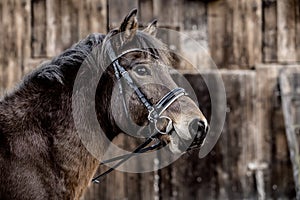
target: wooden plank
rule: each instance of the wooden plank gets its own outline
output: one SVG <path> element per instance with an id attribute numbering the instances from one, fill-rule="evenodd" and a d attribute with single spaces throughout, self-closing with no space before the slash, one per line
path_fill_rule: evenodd
<path id="1" fill-rule="evenodd" d="M 1 46 L 0 51 L 0 95 L 1 97 L 4 93 L 3 80 L 3 70 L 4 56 L 3 58 L 4 53 L 3 50 L 4 50 L 3 46 L 4 48 L 4 42 L 3 37 L 4 33 L 3 24 L 3 1 L 0 1 L 0 48 Z"/>
<path id="2" fill-rule="evenodd" d="M 260 0 L 227 0 L 225 1 L 217 1 L 208 4 L 208 17 L 209 15 L 208 24 L 209 28 L 208 32 L 210 45 L 210 52 L 217 65 L 222 68 L 241 69 L 249 69 L 254 67 L 255 63 L 261 62 L 261 42 L 256 41 L 261 41 L 262 33 L 261 29 L 255 27 L 261 27 L 262 18 L 261 13 L 261 5 Z"/>
<path id="3" fill-rule="evenodd" d="M 166 167 L 168 168 L 165 168 L 158 170 L 157 176 L 159 176 L 158 183 L 159 188 L 158 193 L 159 198 L 164 199 L 172 199 L 176 198 L 173 195 L 174 185 L 172 180 L 173 178 L 172 173 L 173 169 L 170 167 Z"/>
<path id="4" fill-rule="evenodd" d="M 231 199 L 246 199 L 257 198 L 257 191 L 255 187 L 255 181 L 252 177 L 253 172 L 249 170 L 248 165 L 255 160 L 256 154 L 255 150 L 256 146 L 255 136 L 252 133 L 256 123 L 254 106 L 253 102 L 255 98 L 255 73 L 250 71 L 235 71 L 227 72 L 225 71 L 221 73 L 226 92 L 227 104 L 227 108 L 228 110 L 224 127 L 221 137 L 219 140 L 216 153 L 220 158 L 221 162 L 216 166 L 217 174 L 217 180 L 220 186 L 220 199 L 228 198 Z"/>
<path id="5" fill-rule="evenodd" d="M 47 1 L 41 0 L 35 0 L 33 3 L 33 23 L 34 27 L 33 36 L 34 40 L 33 40 L 34 56 L 35 58 L 44 57 L 53 57 L 65 49 L 70 47 L 72 44 L 85 37 L 89 34 L 95 32 L 106 32 L 106 0 L 92 0 L 86 1 L 68 0 L 64 1 L 56 0 L 51 0 Z"/>
<path id="6" fill-rule="evenodd" d="M 25 38 L 29 34 L 25 33 L 27 24 L 28 20 L 28 13 L 30 13 L 30 9 L 27 4 L 28 2 L 17 1 L 13 1 L 4 0 L 2 3 L 2 23 L 1 28 L 4 30 L 1 35 L 1 40 L 6 41 L 2 43 L 2 57 L 0 66 L 1 68 L 1 75 L 0 80 L 2 87 L 2 91 L 7 89 L 11 89 L 16 83 L 20 78 L 22 74 L 23 63 L 23 59 L 27 52 L 25 52 L 24 40 L 29 38 Z"/>
<path id="7" fill-rule="evenodd" d="M 277 9 L 277 2 L 274 0 L 263 0 L 263 27 L 263 61 L 266 62 L 276 62 L 277 60 Z"/>
<path id="8" fill-rule="evenodd" d="M 166 169 L 162 169 L 162 184 L 167 186 L 162 194 L 162 199 L 200 199 L 204 197 L 207 199 L 253 199 L 257 198 L 255 184 L 255 180 L 253 180 L 253 172 L 247 167 L 249 163 L 254 162 L 256 155 L 255 136 L 253 132 L 256 121 L 255 120 L 254 99 L 255 101 L 255 73 L 251 71 L 221 71 L 222 76 L 225 86 L 227 98 L 228 112 L 223 132 L 215 148 L 204 159 L 199 159 L 197 151 L 192 152 L 180 158 Z M 209 80 L 213 80 L 214 72 L 208 72 L 200 74 L 185 74 L 185 76 L 195 90 L 201 109 L 208 119 L 210 119 L 211 104 L 208 91 L 202 77 L 200 76 L 205 76 Z M 168 191 L 171 186 L 172 191 Z"/>
<path id="9" fill-rule="evenodd" d="M 203 28 L 205 32 L 207 31 L 205 31 L 207 24 L 207 14 L 206 3 L 199 1 L 188 0 L 184 0 L 183 5 L 182 13 L 183 17 L 182 19 L 183 27 L 184 30 L 194 30 L 203 31 Z"/>
<path id="10" fill-rule="evenodd" d="M 183 26 L 179 23 L 182 21 L 182 17 L 181 15 L 182 11 L 181 11 L 183 3 L 183 0 L 170 0 L 166 1 L 154 1 L 153 9 L 154 17 L 158 19 L 160 25 L 162 26 L 166 26 L 166 25 L 175 27 L 179 27 Z"/>
<path id="11" fill-rule="evenodd" d="M 261 42 L 257 42 L 261 40 L 261 29 L 255 27 L 261 27 L 261 4 L 259 0 L 244 0 L 240 1 L 238 0 L 229 1 L 234 10 L 233 15 L 233 54 L 236 64 L 245 69 L 254 67 L 255 63 L 259 63 L 261 60 Z"/>
<path id="12" fill-rule="evenodd" d="M 138 8 L 138 0 L 108 0 L 108 6 L 109 10 L 108 11 L 109 29 L 119 27 L 120 24 L 124 18 L 132 9 L 137 8 Z"/>
<path id="13" fill-rule="evenodd" d="M 296 131 L 300 126 L 299 112 L 300 108 L 300 81 L 299 83 L 300 75 L 300 68 L 293 69 L 289 68 L 284 68 L 280 74 L 280 84 L 282 104 L 283 111 L 284 115 L 286 130 L 286 134 L 290 153 L 290 157 L 293 167 L 293 175 L 295 184 L 296 194 L 296 198 L 299 199 L 300 197 L 300 172 L 299 174 L 300 166 L 300 151 L 299 146 L 300 138 Z"/>
<path id="14" fill-rule="evenodd" d="M 271 149 L 272 153 L 271 154 L 271 163 L 273 167 L 270 170 L 265 172 L 265 181 L 266 189 L 268 196 L 274 199 L 280 196 L 284 196 L 289 199 L 293 199 L 295 197 L 295 193 L 293 175 L 292 168 L 290 160 L 288 148 L 287 139 L 284 128 L 285 128 L 282 107 L 281 109 L 280 105 L 270 111 L 271 121 L 277 123 L 272 123 L 270 132 L 272 133 L 271 138 L 271 145 L 272 145 Z M 272 185 L 272 188 L 270 188 L 267 181 L 270 181 Z"/>
<path id="15" fill-rule="evenodd" d="M 126 172 L 125 174 L 124 172 L 124 184 L 123 186 L 125 190 L 126 198 L 129 199 L 137 200 L 142 199 L 142 196 L 140 186 L 141 174 L 137 173 Z M 136 138 L 131 138 L 125 135 L 124 138 L 124 144 L 123 148 L 129 151 L 131 151 L 141 144 Z M 129 162 L 131 163 L 125 163 L 125 165 L 128 164 L 131 166 L 139 166 L 143 163 L 139 163 L 138 160 L 139 159 L 131 159 Z"/>
<path id="16" fill-rule="evenodd" d="M 21 65 L 22 71 L 22 75 L 26 74 L 25 73 L 25 68 L 26 60 L 30 59 L 32 56 L 32 52 L 33 50 L 31 45 L 32 33 L 32 29 L 31 25 L 32 21 L 32 11 L 31 0 L 25 0 L 21 1 L 21 13 L 19 17 L 23 20 L 22 27 L 19 31 L 22 33 L 20 33 L 22 42 L 21 53 L 22 56 L 21 61 L 22 61 Z"/>
<path id="17" fill-rule="evenodd" d="M 232 15 L 233 15 L 232 21 L 233 28 L 232 32 L 233 36 L 233 52 L 234 64 L 235 64 L 240 67 L 245 68 L 247 64 L 247 50 L 244 46 L 247 38 L 245 37 L 246 25 L 245 20 L 246 10 L 246 6 L 243 0 L 241 1 L 234 0 L 230 0 L 229 2 L 228 0 L 228 5 L 233 11 Z"/>
<path id="18" fill-rule="evenodd" d="M 32 51 L 32 57 L 35 58 L 45 57 L 46 55 L 46 49 L 47 45 L 46 36 L 46 26 L 47 28 L 46 21 L 46 0 L 34 0 L 31 2 L 32 12 L 32 45 L 31 43 Z"/>
<path id="19" fill-rule="evenodd" d="M 9 72 L 16 70 L 16 73 L 20 73 L 20 69 L 18 65 L 17 66 L 18 56 L 17 58 L 18 52 L 18 44 L 16 39 L 15 41 L 15 35 L 17 31 L 17 27 L 15 22 L 16 18 L 14 10 L 15 10 L 17 1 L 4 1 L 3 14 L 3 19 L 4 25 L 3 29 L 6 30 L 3 38 L 6 42 L 4 44 L 4 64 L 6 65 L 4 70 L 5 70 L 7 80 L 6 85 L 7 83 L 7 87 L 10 87 L 14 82 L 17 78 L 14 74 Z"/>
<path id="20" fill-rule="evenodd" d="M 79 10 L 79 37 L 82 38 L 86 37 L 88 34 L 96 32 L 106 33 L 107 31 L 107 24 L 106 26 L 107 21 L 106 0 L 90 0 L 86 1 L 80 1 Z M 122 18 L 118 19 L 121 20 Z"/>
<path id="21" fill-rule="evenodd" d="M 210 59 L 208 62 L 209 57 L 207 52 L 209 51 L 208 42 L 208 35 L 207 8 L 206 3 L 198 1 L 185 0 L 183 4 L 182 12 L 182 20 L 181 24 L 183 24 L 183 30 L 180 30 L 183 34 L 189 36 L 185 38 L 180 36 L 180 45 L 179 51 L 195 66 L 201 66 L 201 68 L 209 68 Z M 181 64 L 180 69 L 188 69 L 188 66 Z M 197 46 L 195 44 L 202 46 L 197 48 L 192 48 Z"/>
<path id="22" fill-rule="evenodd" d="M 225 22 L 223 22 L 225 27 L 225 32 L 223 40 L 223 45 L 222 50 L 226 49 L 224 53 L 223 52 L 224 58 L 224 64 L 221 63 L 221 66 L 217 66 L 222 68 L 239 69 L 240 67 L 237 63 L 236 59 L 234 55 L 234 38 L 237 37 L 234 33 L 236 32 L 234 28 L 234 24 L 236 23 L 234 20 L 234 15 L 235 9 L 231 6 L 235 3 L 231 0 L 226 2 L 225 3 L 225 10 L 222 11 L 226 14 L 224 14 L 224 18 Z"/>
<path id="23" fill-rule="evenodd" d="M 247 44 L 245 48 L 248 50 L 248 70 L 250 67 L 250 69 L 255 67 L 256 63 L 261 63 L 262 59 L 262 28 L 261 30 L 262 24 L 262 5 L 261 0 L 253 0 L 251 1 L 245 1 L 247 2 L 246 6 L 248 15 L 244 18 L 246 18 L 247 30 L 246 28 L 247 34 Z"/>
<path id="24" fill-rule="evenodd" d="M 107 1 L 105 0 L 95 0 L 90 3 L 93 5 L 97 5 L 93 7 L 92 12 L 93 16 L 91 18 L 91 32 L 96 32 L 105 33 L 108 31 L 107 28 Z"/>
<path id="25" fill-rule="evenodd" d="M 282 68 L 290 67 L 291 66 L 271 64 L 269 65 L 256 65 L 257 75 L 257 100 L 255 106 L 257 121 L 255 132 L 257 136 L 257 144 L 259 148 L 257 150 L 257 160 L 260 162 L 265 162 L 270 168 L 264 171 L 264 181 L 266 198 L 277 198 L 280 196 L 288 198 L 294 198 L 295 194 L 292 171 L 292 167 L 288 157 L 284 157 L 283 155 L 287 154 L 287 141 L 285 135 L 285 130 L 282 110 L 278 100 L 280 98 L 276 92 L 278 87 L 278 76 Z"/>
<path id="26" fill-rule="evenodd" d="M 259 149 L 257 158 L 258 162 L 265 162 L 271 165 L 272 161 L 272 142 L 275 137 L 271 135 L 278 134 L 285 134 L 276 130 L 276 133 L 270 132 L 273 131 L 269 128 L 271 127 L 270 120 L 272 111 L 274 108 L 274 93 L 276 86 L 276 78 L 277 76 L 276 69 L 272 68 L 266 68 L 257 66 L 257 101 L 256 105 L 257 123 L 257 145 L 259 146 L 258 151 Z M 268 198 L 270 198 L 270 194 L 273 192 L 271 187 L 272 183 L 272 173 L 269 171 L 265 171 L 265 175 L 264 182 L 266 187 L 265 190 Z"/>
<path id="27" fill-rule="evenodd" d="M 294 62 L 297 60 L 296 57 L 296 33 L 295 28 L 296 30 L 295 23 L 296 18 L 295 13 L 295 0 L 277 0 L 277 16 L 278 38 L 277 42 L 278 48 L 277 47 L 278 53 L 278 61 L 283 63 L 290 62 Z"/>
<path id="28" fill-rule="evenodd" d="M 145 25 L 154 19 L 154 15 L 153 11 L 154 7 L 154 3 L 153 0 L 140 0 L 138 1 L 139 5 L 139 14 L 138 12 L 139 17 L 139 21 L 142 25 L 146 26 Z"/>
<path id="29" fill-rule="evenodd" d="M 144 173 L 140 174 L 139 185 L 140 195 L 141 199 L 150 200 L 150 199 L 154 199 L 155 195 L 154 180 L 155 177 L 154 172 L 146 172 L 148 173 Z"/>
<path id="30" fill-rule="evenodd" d="M 47 18 L 46 22 L 47 26 L 46 36 L 47 40 L 47 44 L 46 49 L 47 53 L 47 57 L 52 57 L 63 51 L 65 49 L 70 47 L 74 43 L 90 34 L 94 32 L 99 32 L 106 33 L 106 0 L 90 0 L 86 1 L 68 0 L 64 1 L 56 0 L 50 0 L 46 2 L 46 10 Z"/>
<path id="31" fill-rule="evenodd" d="M 126 189 L 126 182 L 127 178 L 124 173 L 125 172 L 115 171 L 105 178 L 106 179 L 105 188 L 106 188 L 105 195 L 103 199 L 113 200 L 114 199 L 125 199 L 127 198 Z M 127 184 L 131 184 L 131 181 L 130 183 Z M 134 187 L 133 189 L 135 189 Z"/>
<path id="32" fill-rule="evenodd" d="M 179 159 L 177 161 L 167 168 L 162 169 L 164 176 L 162 176 L 162 199 L 200 199 L 204 197 L 204 195 L 206 199 L 217 199 L 216 189 L 217 191 L 216 184 L 217 182 L 216 177 L 215 164 L 210 155 L 205 158 L 200 160 L 198 157 L 198 152 L 194 151 L 188 155 L 186 155 Z M 166 188 L 163 187 L 166 186 Z"/>
<path id="33" fill-rule="evenodd" d="M 232 55 L 231 57 L 227 57 L 227 52 L 232 54 L 232 44 L 231 46 L 232 40 L 232 36 L 226 34 L 226 24 L 231 22 L 233 20 L 229 19 L 226 20 L 226 2 L 224 1 L 215 1 L 208 4 L 208 37 L 210 54 L 213 60 L 216 64 L 218 67 L 223 68 L 227 66 L 228 62 L 227 58 L 232 58 Z M 224 51 L 224 48 L 226 48 L 226 51 Z M 227 26 L 230 27 L 232 26 Z"/>
<path id="34" fill-rule="evenodd" d="M 4 2 L 0 1 L 0 12 L 1 10 L 0 15 L 0 22 L 2 25 L 3 16 L 4 18 L 3 13 L 3 3 Z"/>
<path id="35" fill-rule="evenodd" d="M 297 57 L 297 61 L 300 61 L 300 2 L 299 0 L 295 0 L 295 7 L 296 17 L 295 15 L 296 23 L 296 45 Z"/>
<path id="36" fill-rule="evenodd" d="M 46 33 L 46 43 L 47 41 L 46 51 L 47 57 L 53 57 L 62 51 L 61 41 L 60 34 L 61 25 L 61 21 L 59 20 L 61 16 L 61 10 L 62 8 L 60 7 L 59 0 L 47 0 L 46 3 L 46 22 L 47 26 Z"/>
<path id="37" fill-rule="evenodd" d="M 60 7 L 64 9 L 61 13 L 61 19 L 60 17 L 61 23 L 61 30 L 60 34 L 61 40 L 61 48 L 64 49 L 68 48 L 73 44 L 79 41 L 79 34 L 78 23 L 79 19 L 78 10 L 78 1 L 70 0 L 63 0 L 65 1 L 60 1 Z"/>

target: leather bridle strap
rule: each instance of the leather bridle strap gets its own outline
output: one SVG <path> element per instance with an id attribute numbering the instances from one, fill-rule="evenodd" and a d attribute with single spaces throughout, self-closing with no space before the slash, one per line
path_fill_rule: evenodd
<path id="1" fill-rule="evenodd" d="M 120 160 L 118 163 L 117 163 L 113 166 L 108 169 L 108 170 L 97 176 L 92 179 L 92 182 L 96 183 L 100 183 L 99 179 L 105 176 L 111 172 L 122 164 L 130 158 L 137 154 L 137 153 L 141 153 L 141 152 L 143 149 L 145 147 L 152 142 L 152 141 L 156 136 L 158 134 L 153 134 L 153 135 L 147 138 L 145 142 L 140 145 L 131 153 L 123 156 L 119 159 L 117 158 L 114 159 L 116 160 Z M 103 161 L 107 163 L 114 161 Z M 158 146 L 157 144 L 157 146 L 156 149 Z M 121 161 L 120 159 L 122 159 Z"/>
<path id="2" fill-rule="evenodd" d="M 120 65 L 118 59 L 130 52 L 141 52 L 149 54 L 154 58 L 158 59 L 158 57 L 150 52 L 142 49 L 132 49 L 125 51 L 118 56 L 117 57 L 109 41 L 107 44 L 108 55 L 113 65 L 115 75 L 118 82 L 120 93 L 123 97 L 123 105 L 126 113 L 128 116 L 128 112 L 125 104 L 123 88 L 121 81 L 120 80 L 122 76 L 125 79 L 127 83 L 134 91 L 140 100 L 148 111 L 148 119 L 150 123 L 154 124 L 156 132 L 147 138 L 146 141 L 136 148 L 132 153 L 125 155 L 116 157 L 102 162 L 101 164 L 112 162 L 117 160 L 121 160 L 108 170 L 92 179 L 92 182 L 99 183 L 99 179 L 105 176 L 130 158 L 138 153 L 142 153 L 159 148 L 163 143 L 159 142 L 149 147 L 145 147 L 149 144 L 156 138 L 158 134 L 166 134 L 170 131 L 172 124 L 172 120 L 166 116 L 162 116 L 162 113 L 175 101 L 182 96 L 187 94 L 183 88 L 176 88 L 170 91 L 158 102 L 153 106 L 143 93 L 134 82 L 130 75 L 124 67 Z M 168 123 L 165 133 L 157 128 L 157 119 L 168 119 Z"/>
<path id="3" fill-rule="evenodd" d="M 118 56 L 116 56 L 116 54 L 112 47 L 110 42 L 107 42 L 107 47 L 108 55 L 110 59 L 112 62 L 114 68 L 116 79 L 117 77 L 119 88 L 120 94 L 124 95 L 123 94 L 123 89 L 121 81 L 120 80 L 122 76 L 126 81 L 128 85 L 132 88 L 140 100 L 146 108 L 148 111 L 148 119 L 151 123 L 155 123 L 156 121 L 167 108 L 175 101 L 180 97 L 187 94 L 183 88 L 176 88 L 170 91 L 154 106 L 151 103 L 146 97 L 143 92 L 139 89 L 132 79 L 128 72 L 124 67 L 120 65 L 118 59 L 127 54 L 133 52 L 141 52 L 149 54 L 156 59 L 160 58 L 156 55 L 146 50 L 135 48 L 127 50 L 123 52 Z M 126 107 L 125 102 L 123 99 L 123 103 L 126 114 L 128 114 L 127 108 Z"/>
<path id="4" fill-rule="evenodd" d="M 113 49 L 110 42 L 108 42 L 107 45 L 108 55 L 113 65 L 115 73 L 115 75 L 118 81 L 119 89 L 120 93 L 123 94 L 123 88 L 120 79 L 122 77 L 126 80 L 127 84 L 132 88 L 140 100 L 149 112 L 153 111 L 153 107 L 151 103 L 145 96 L 141 90 L 139 89 L 130 76 L 128 72 L 124 67 L 120 65 L 118 59 L 127 54 L 131 52 L 141 52 L 149 54 L 153 57 L 157 59 L 158 57 L 150 52 L 142 49 L 138 49 L 136 48 L 125 51 L 118 56 L 116 56 L 116 54 Z M 128 114 L 127 107 L 126 109 L 125 101 L 123 101 L 123 103 L 126 114 Z"/>
<path id="5" fill-rule="evenodd" d="M 133 155 L 134 156 L 138 155 L 144 153 L 145 153 L 149 151 L 157 149 L 162 146 L 163 146 L 163 143 L 162 142 L 158 140 L 159 141 L 154 144 L 150 146 L 140 149 L 141 150 Z M 102 165 L 110 163 L 115 161 L 120 160 L 125 158 L 131 154 L 133 153 L 129 153 L 129 154 L 122 155 L 111 158 L 101 162 L 100 165 Z"/>
<path id="6" fill-rule="evenodd" d="M 179 98 L 182 96 L 187 95 L 187 94 L 183 88 L 175 88 L 167 93 L 154 107 L 154 111 L 155 109 L 158 116 L 161 116 L 164 111 L 173 103 Z M 150 111 L 149 113 L 148 120 L 151 121 L 157 118 L 157 116 L 153 116 L 156 114 L 154 114 Z"/>

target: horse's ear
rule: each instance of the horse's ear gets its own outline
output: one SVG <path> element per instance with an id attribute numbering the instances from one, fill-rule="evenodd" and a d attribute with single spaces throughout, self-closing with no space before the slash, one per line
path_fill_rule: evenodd
<path id="1" fill-rule="evenodd" d="M 134 36 L 135 35 L 138 28 L 137 13 L 137 9 L 133 9 L 125 18 L 122 23 L 119 29 L 119 32 L 122 33 L 122 42 L 126 42 L 131 40 Z"/>
<path id="2" fill-rule="evenodd" d="M 154 20 L 150 23 L 149 24 L 143 31 L 155 37 L 157 33 L 157 21 L 156 19 Z"/>

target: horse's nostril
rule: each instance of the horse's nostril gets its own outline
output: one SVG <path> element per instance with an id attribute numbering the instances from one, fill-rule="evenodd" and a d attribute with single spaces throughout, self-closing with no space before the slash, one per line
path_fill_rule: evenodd
<path id="1" fill-rule="evenodd" d="M 205 130 L 206 125 L 204 121 L 198 121 L 198 127 L 201 129 Z"/>
<path id="2" fill-rule="evenodd" d="M 195 119 L 191 122 L 190 122 L 189 126 L 189 130 L 192 135 L 196 135 L 196 137 L 201 137 L 202 135 L 206 135 L 207 131 L 208 131 L 208 127 L 205 121 L 197 119 Z"/>
<path id="3" fill-rule="evenodd" d="M 201 147 L 203 144 L 205 138 L 208 132 L 209 128 L 207 122 L 197 118 L 193 120 L 192 120 L 189 125 L 189 129 L 191 136 L 192 134 L 193 140 L 188 149 L 189 150 Z"/>

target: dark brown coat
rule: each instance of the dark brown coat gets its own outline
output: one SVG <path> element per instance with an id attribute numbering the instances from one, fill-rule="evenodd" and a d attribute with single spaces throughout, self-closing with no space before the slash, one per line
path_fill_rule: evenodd
<path id="1" fill-rule="evenodd" d="M 104 35 L 98 34 L 91 35 L 49 62 L 44 64 L 35 71 L 27 76 L 15 90 L 4 97 L 0 102 L 0 199 L 14 199 L 18 200 L 34 199 L 38 200 L 45 199 L 77 199 L 82 195 L 83 191 L 88 184 L 96 170 L 99 162 L 88 152 L 82 144 L 76 133 L 72 117 L 71 106 L 72 86 L 76 74 L 82 62 L 95 46 L 102 42 Z"/>

